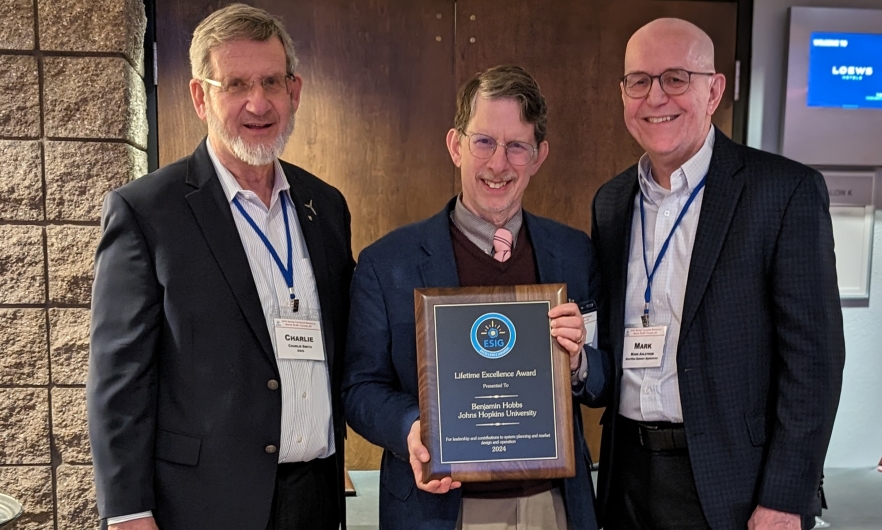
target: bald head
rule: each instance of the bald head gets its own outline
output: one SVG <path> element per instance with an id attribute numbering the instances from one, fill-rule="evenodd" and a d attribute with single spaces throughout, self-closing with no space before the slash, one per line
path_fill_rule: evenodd
<path id="1" fill-rule="evenodd" d="M 625 78 L 621 84 L 625 123 L 630 133 L 645 150 L 650 160 L 654 177 L 663 186 L 670 185 L 668 179 L 673 172 L 699 151 L 710 133 L 712 115 L 720 104 L 725 88 L 725 77 L 714 69 L 714 45 L 707 34 L 695 25 L 680 19 L 662 18 L 649 23 L 634 33 L 627 45 L 624 68 Z"/>
<path id="2" fill-rule="evenodd" d="M 673 18 L 661 18 L 644 25 L 633 34 L 627 45 L 625 57 L 625 73 L 631 73 L 631 65 L 644 59 L 649 55 L 664 55 L 668 57 L 674 56 L 683 63 L 676 66 L 683 69 L 699 71 L 714 71 L 714 46 L 712 40 L 703 30 L 691 23 L 681 19 Z"/>

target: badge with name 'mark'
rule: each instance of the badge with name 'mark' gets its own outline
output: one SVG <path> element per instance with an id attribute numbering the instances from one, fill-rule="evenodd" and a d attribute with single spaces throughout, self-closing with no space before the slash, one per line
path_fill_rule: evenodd
<path id="1" fill-rule="evenodd" d="M 652 326 L 648 327 L 630 327 L 625 329 L 625 337 L 623 345 L 623 369 L 648 368 L 653 368 L 661 366 L 664 349 L 667 326 Z"/>
<path id="2" fill-rule="evenodd" d="M 432 458 L 424 467 L 424 481 L 448 476 L 461 481 L 511 480 L 568 477 L 574 473 L 572 410 L 568 357 L 550 333 L 549 310 L 566 299 L 565 285 L 548 285 L 443 289 L 419 289 L 415 291 L 422 439 Z"/>

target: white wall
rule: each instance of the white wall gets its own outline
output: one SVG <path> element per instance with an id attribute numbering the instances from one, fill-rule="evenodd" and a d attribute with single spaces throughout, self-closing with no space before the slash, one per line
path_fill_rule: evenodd
<path id="1" fill-rule="evenodd" d="M 882 179 L 877 178 L 876 220 L 872 264 L 871 292 L 869 307 L 844 307 L 843 311 L 846 345 L 846 364 L 841 402 L 826 463 L 827 467 L 875 467 L 882 455 L 882 344 L 882 211 Z M 788 7 L 793 6 L 869 8 L 882 10 L 882 0 L 755 0 L 754 7 L 750 101 L 748 121 L 748 145 L 772 152 L 779 152 L 780 133 L 786 78 L 786 54 L 788 39 Z"/>

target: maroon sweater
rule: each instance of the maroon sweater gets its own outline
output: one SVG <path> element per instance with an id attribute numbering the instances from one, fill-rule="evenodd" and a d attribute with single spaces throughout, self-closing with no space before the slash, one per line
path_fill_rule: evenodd
<path id="1" fill-rule="evenodd" d="M 520 231 L 510 258 L 504 262 L 499 262 L 476 246 L 451 222 L 450 227 L 454 253 L 460 285 L 464 287 L 479 286 L 506 286 L 535 284 L 539 282 L 534 252 L 524 226 Z M 527 481 L 504 481 L 464 483 L 462 487 L 463 496 L 475 498 L 508 498 L 529 496 L 553 489 L 554 483 L 549 480 L 529 480 Z"/>
<path id="2" fill-rule="evenodd" d="M 499 262 L 491 255 L 485 253 L 472 242 L 451 221 L 450 226 L 454 253 L 460 285 L 464 287 L 479 286 L 507 286 L 536 284 L 539 280 L 532 246 L 527 236 L 525 226 L 520 230 L 510 258 L 504 262 Z"/>

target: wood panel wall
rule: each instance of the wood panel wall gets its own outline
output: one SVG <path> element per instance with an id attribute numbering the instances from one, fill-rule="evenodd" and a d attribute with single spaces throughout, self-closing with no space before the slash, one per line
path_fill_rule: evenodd
<path id="1" fill-rule="evenodd" d="M 458 174 L 449 157 L 443 140 L 453 121 L 456 88 L 474 73 L 502 63 L 522 65 L 537 78 L 549 104 L 549 157 L 525 194 L 526 209 L 590 232 L 591 200 L 601 184 L 636 161 L 642 152 L 624 127 L 619 83 L 627 38 L 644 23 L 664 15 L 691 20 L 707 31 L 717 44 L 717 67 L 730 81 L 714 121 L 725 131 L 731 131 L 737 3 L 655 0 L 375 0 L 257 0 L 250 3 L 282 17 L 298 51 L 304 86 L 295 132 L 283 156 L 342 190 L 352 211 L 353 249 L 356 253 L 392 229 L 436 213 L 460 188 Z M 191 73 L 187 55 L 193 28 L 208 14 L 230 1 L 157 0 L 158 122 L 160 165 L 165 165 L 191 152 L 205 134 L 205 126 L 194 113 L 187 86 Z M 351 432 L 346 456 L 349 469 L 378 469 L 380 450 Z M 599 452 L 599 411 L 583 409 L 586 437 L 595 460 Z"/>

